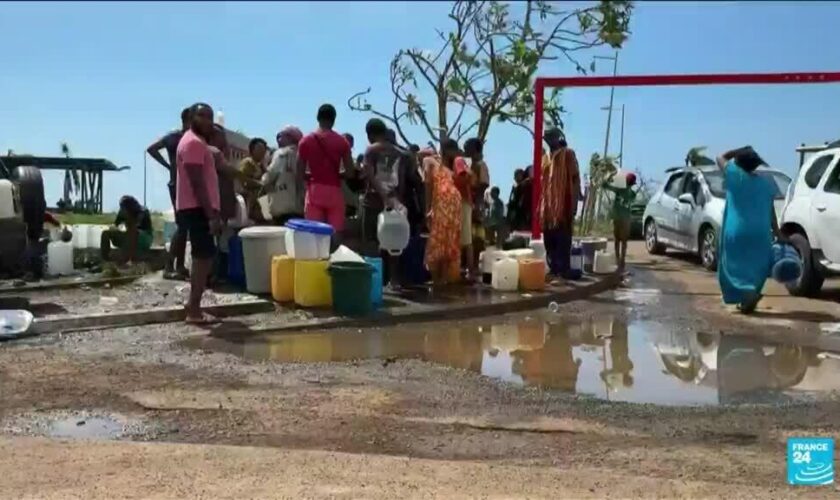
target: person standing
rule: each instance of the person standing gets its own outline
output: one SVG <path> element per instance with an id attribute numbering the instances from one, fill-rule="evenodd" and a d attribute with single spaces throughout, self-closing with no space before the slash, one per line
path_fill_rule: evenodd
<path id="1" fill-rule="evenodd" d="M 504 205 L 500 198 L 500 189 L 495 185 L 490 191 L 490 199 L 488 213 L 486 220 L 487 238 L 488 244 L 497 246 L 504 242 L 506 238 L 504 209 Z"/>
<path id="2" fill-rule="evenodd" d="M 176 199 L 176 221 L 186 232 L 191 243 L 192 265 L 190 294 L 186 307 L 186 323 L 204 324 L 215 320 L 201 311 L 201 299 L 206 288 L 212 267 L 215 248 L 214 236 L 219 234 L 221 221 L 220 213 L 219 181 L 213 156 L 208 143 L 214 134 L 213 119 L 213 110 L 208 104 L 198 103 L 190 108 L 190 129 L 186 131 L 178 145 L 176 153 L 177 184 Z"/>
<path id="3" fill-rule="evenodd" d="M 617 270 L 619 274 L 623 273 L 625 269 L 627 245 L 630 236 L 631 220 L 631 209 L 637 194 L 632 188 L 636 183 L 636 175 L 631 172 L 626 174 L 626 187 L 622 188 L 617 188 L 612 185 L 612 178 L 604 182 L 602 187 L 606 190 L 614 193 L 614 200 L 612 208 L 612 214 L 614 230 L 614 247 L 617 264 Z"/>
<path id="4" fill-rule="evenodd" d="M 425 263 L 431 274 L 434 285 L 444 285 L 457 280 L 460 268 L 461 202 L 461 196 L 454 182 L 455 161 L 459 156 L 459 147 L 454 139 L 446 139 L 441 144 L 441 157 L 430 155 L 423 158 L 426 184 L 427 223 L 430 231 L 425 254 Z"/>
<path id="5" fill-rule="evenodd" d="M 168 189 L 173 209 L 176 210 L 176 192 L 177 172 L 176 157 L 178 145 L 183 135 L 190 128 L 190 108 L 184 108 L 181 113 L 181 129 L 170 132 L 148 147 L 147 152 L 152 158 L 169 171 Z M 167 261 L 163 276 L 168 279 L 186 279 L 188 272 L 185 267 L 186 231 L 176 224 L 176 229 L 172 236 L 170 243 L 170 256 Z M 162 149 L 166 150 L 168 161 L 159 153 Z"/>
<path id="6" fill-rule="evenodd" d="M 273 154 L 266 174 L 263 179 L 263 184 L 268 195 L 271 215 L 274 223 L 278 225 L 282 225 L 292 218 L 302 218 L 304 213 L 304 187 L 303 178 L 297 170 L 298 152 L 298 145 L 303 136 L 299 128 L 292 126 L 286 126 L 276 136 L 278 148 Z"/>
<path id="7" fill-rule="evenodd" d="M 756 174 L 756 169 L 765 163 L 752 147 L 748 146 L 729 151 L 718 157 L 716 163 L 723 172 L 726 186 L 726 199 L 721 236 L 718 276 L 724 303 L 737 305 L 741 312 L 748 314 L 753 312 L 762 297 L 762 289 L 771 269 L 773 236 L 780 240 L 784 239 L 779 230 L 773 204 L 776 189 L 771 180 Z"/>
<path id="8" fill-rule="evenodd" d="M 475 137 L 465 140 L 464 145 L 464 155 L 468 158 L 473 179 L 472 194 L 472 229 L 473 261 L 476 262 L 478 254 L 484 250 L 486 237 L 484 229 L 484 215 L 488 209 L 486 201 L 486 191 L 490 185 L 489 169 L 483 157 L 483 150 L 484 142 L 480 139 Z"/>
<path id="9" fill-rule="evenodd" d="M 239 170 L 241 174 L 242 192 L 248 212 L 248 217 L 255 222 L 265 222 L 258 200 L 262 186 L 261 179 L 265 173 L 264 162 L 268 148 L 265 140 L 261 138 L 254 138 L 250 140 L 248 147 L 249 155 L 240 161 L 239 166 Z"/>
<path id="10" fill-rule="evenodd" d="M 339 242 L 344 227 L 345 201 L 341 186 L 342 164 L 346 176 L 353 175 L 356 171 L 352 156 L 350 144 L 344 137 L 333 130 L 336 118 L 336 110 L 331 104 L 320 105 L 317 113 L 318 129 L 308 134 L 301 140 L 298 150 L 298 169 L 306 173 L 307 183 L 305 205 L 305 215 L 307 219 L 331 224 L 336 233 L 336 238 Z"/>
<path id="11" fill-rule="evenodd" d="M 545 131 L 544 139 L 550 149 L 550 153 L 544 156 L 542 167 L 542 189 L 540 203 L 540 213 L 550 277 L 566 277 L 569 273 L 574 220 L 580 195 L 580 177 L 577 159 L 574 151 L 568 145 L 562 131 L 555 127 Z"/>

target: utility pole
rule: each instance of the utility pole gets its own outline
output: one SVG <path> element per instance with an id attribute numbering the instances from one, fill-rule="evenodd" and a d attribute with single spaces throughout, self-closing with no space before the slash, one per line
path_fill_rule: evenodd
<path id="1" fill-rule="evenodd" d="M 623 168 L 623 153 L 624 135 L 625 113 L 625 106 L 626 105 L 622 104 L 621 111 L 621 124 L 620 141 L 619 164 L 620 168 Z"/>
<path id="2" fill-rule="evenodd" d="M 611 86 L 610 97 L 608 108 L 608 113 L 606 130 L 604 151 L 603 156 L 606 157 L 608 153 L 611 126 L 612 108 L 613 110 L 615 86 Z M 617 76 L 618 51 L 617 50 L 614 56 L 595 56 L 595 59 L 612 60 L 614 63 L 613 77 Z"/>

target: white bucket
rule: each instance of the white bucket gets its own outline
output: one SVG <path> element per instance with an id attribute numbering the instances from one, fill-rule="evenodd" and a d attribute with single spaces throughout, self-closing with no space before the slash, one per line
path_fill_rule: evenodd
<path id="1" fill-rule="evenodd" d="M 246 279 L 246 287 L 249 293 L 263 294 L 271 292 L 271 264 L 273 256 L 286 254 L 286 247 L 285 240 L 287 229 L 282 227 L 270 226 L 256 226 L 241 230 L 239 236 L 242 241 L 242 247 Z"/>

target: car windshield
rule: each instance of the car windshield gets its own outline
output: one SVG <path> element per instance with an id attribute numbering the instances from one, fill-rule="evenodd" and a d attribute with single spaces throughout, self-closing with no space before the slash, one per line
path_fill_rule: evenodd
<path id="1" fill-rule="evenodd" d="M 784 199 L 791 181 L 789 177 L 781 172 L 764 170 L 760 170 L 758 174 L 771 180 L 776 188 L 774 199 Z M 722 171 L 717 170 L 709 171 L 704 171 L 703 174 L 708 185 L 710 191 L 713 196 L 720 198 L 725 197 L 725 185 Z"/>

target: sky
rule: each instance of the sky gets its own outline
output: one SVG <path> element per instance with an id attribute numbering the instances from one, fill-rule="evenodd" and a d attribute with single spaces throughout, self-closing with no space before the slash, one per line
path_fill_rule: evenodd
<path id="1" fill-rule="evenodd" d="M 180 109 L 196 101 L 206 101 L 224 113 L 227 127 L 270 140 L 283 125 L 294 124 L 306 131 L 314 129 L 317 106 L 328 101 L 338 108 L 337 130 L 356 136 L 356 153 L 362 152 L 367 114 L 348 110 L 347 98 L 371 86 L 373 105 L 389 105 L 388 68 L 393 54 L 401 48 L 435 48 L 435 27 L 446 29 L 448 2 L 174 3 L 140 3 L 0 2 L 0 33 L 4 34 L 0 59 L 0 151 L 58 156 L 60 143 L 66 140 L 74 156 L 105 157 L 132 170 L 104 175 L 104 209 L 114 209 L 123 193 L 143 197 L 144 150 L 151 142 L 178 124 Z M 795 146 L 839 138 L 840 89 L 837 85 L 616 88 L 614 108 L 625 107 L 624 167 L 660 180 L 666 167 L 680 165 L 689 147 L 705 144 L 713 154 L 749 142 L 774 166 L 793 175 L 798 165 Z M 829 49 L 836 44 L 840 2 L 637 2 L 631 23 L 631 36 L 619 53 L 618 74 L 639 74 L 820 71 L 840 71 L 840 51 Z M 564 90 L 566 134 L 584 167 L 593 152 L 603 152 L 610 88 Z M 493 183 L 508 192 L 514 169 L 531 163 L 532 147 L 528 133 L 511 125 L 493 124 L 484 150 Z M 155 210 L 168 209 L 167 172 L 147 157 L 147 204 Z M 51 171 L 44 176 L 48 204 L 53 205 L 61 195 L 62 177 Z M 547 76 L 573 75 L 573 67 L 558 60 L 542 65 L 539 74 Z M 621 141 L 621 112 L 613 113 L 610 154 L 618 154 Z M 614 51 L 603 46 L 581 55 L 586 67 L 592 56 L 611 56 Z M 595 74 L 611 75 L 612 62 L 599 61 Z M 409 128 L 416 143 L 428 140 L 421 130 Z"/>

